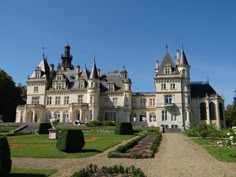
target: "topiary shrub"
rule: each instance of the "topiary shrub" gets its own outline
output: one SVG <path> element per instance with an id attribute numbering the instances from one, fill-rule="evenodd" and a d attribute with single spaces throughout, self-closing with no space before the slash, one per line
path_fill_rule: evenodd
<path id="1" fill-rule="evenodd" d="M 133 133 L 133 128 L 131 123 L 129 122 L 120 122 L 116 124 L 115 133 L 115 134 L 122 135 L 132 135 Z"/>
<path id="2" fill-rule="evenodd" d="M 5 137 L 0 137 L 0 176 L 2 176 L 7 177 L 9 174 L 11 170 L 11 166 L 12 162 L 11 164 L 10 154 L 10 150 L 7 138 Z"/>
<path id="3" fill-rule="evenodd" d="M 49 130 L 48 129 L 52 128 L 50 123 L 40 123 L 38 131 L 39 134 L 49 134 Z"/>
<path id="4" fill-rule="evenodd" d="M 65 152 L 71 153 L 78 152 L 82 151 L 82 149 L 85 143 L 83 131 L 79 129 L 61 129 L 59 132 L 57 141 L 56 146 L 58 150 Z"/>

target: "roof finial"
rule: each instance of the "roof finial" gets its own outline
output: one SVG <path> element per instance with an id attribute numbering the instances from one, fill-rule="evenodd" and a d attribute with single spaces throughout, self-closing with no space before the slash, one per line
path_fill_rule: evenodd
<path id="1" fill-rule="evenodd" d="M 43 60 L 45 58 L 45 54 L 44 49 L 46 48 L 42 47 L 43 55 Z"/>
<path id="2" fill-rule="evenodd" d="M 168 44 L 166 42 L 166 51 L 168 51 Z"/>

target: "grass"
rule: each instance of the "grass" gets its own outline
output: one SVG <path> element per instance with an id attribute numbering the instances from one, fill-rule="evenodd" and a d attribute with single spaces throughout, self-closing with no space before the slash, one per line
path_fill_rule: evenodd
<path id="1" fill-rule="evenodd" d="M 191 138 L 194 142 L 200 145 L 207 150 L 209 154 L 210 154 L 218 160 L 222 161 L 231 162 L 236 162 L 236 147 L 228 148 L 221 148 L 215 143 L 218 141 L 214 140 L 199 138 Z"/>
<path id="2" fill-rule="evenodd" d="M 56 145 L 56 140 L 50 140 L 48 139 L 48 135 L 41 135 L 35 134 L 18 136 L 14 136 L 8 137 L 8 140 L 10 145 L 15 144 L 24 144 L 24 146 L 13 148 L 11 148 L 11 156 L 14 157 L 22 157 L 45 158 L 82 158 L 95 155 L 96 154 L 102 152 L 111 147 L 120 143 L 124 140 L 125 140 L 129 139 L 133 137 L 133 135 L 116 135 L 113 133 L 84 133 L 85 137 L 85 141 L 92 137 L 96 137 L 99 139 L 92 141 L 90 141 L 86 142 L 82 152 L 78 153 L 65 153 L 58 150 L 57 149 L 55 143 Z"/>
<path id="3" fill-rule="evenodd" d="M 57 172 L 57 170 L 53 169 L 30 169 L 14 168 L 11 170 L 10 177 L 48 177 L 53 174 Z"/>
<path id="4" fill-rule="evenodd" d="M 0 125 L 0 133 L 7 133 L 11 131 L 16 129 L 18 126 L 10 126 Z"/>

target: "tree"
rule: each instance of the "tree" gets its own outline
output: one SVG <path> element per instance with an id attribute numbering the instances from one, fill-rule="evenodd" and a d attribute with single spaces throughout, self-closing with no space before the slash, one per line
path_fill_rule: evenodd
<path id="1" fill-rule="evenodd" d="M 12 78 L 12 77 L 7 74 L 4 70 L 0 69 L 0 114 L 2 117 L 3 121 L 12 122 L 10 121 L 15 121 L 16 109 L 17 105 L 19 104 L 23 104 L 25 103 L 23 94 L 24 94 L 22 90 L 24 87 L 20 85 L 21 86 L 16 87 L 15 83 Z"/>
<path id="2" fill-rule="evenodd" d="M 236 97 L 234 97 L 234 103 L 232 104 L 227 105 L 226 110 L 225 108 L 225 112 L 226 126 L 229 127 L 236 126 Z"/>

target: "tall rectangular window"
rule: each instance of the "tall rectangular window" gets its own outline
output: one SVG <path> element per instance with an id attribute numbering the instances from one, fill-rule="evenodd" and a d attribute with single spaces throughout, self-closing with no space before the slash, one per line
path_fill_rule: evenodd
<path id="1" fill-rule="evenodd" d="M 148 101 L 150 101 L 150 104 L 149 102 L 150 106 L 155 106 L 155 99 L 152 98 Z"/>
<path id="2" fill-rule="evenodd" d="M 133 98 L 132 101 L 132 106 L 136 106 L 136 99 Z"/>
<path id="3" fill-rule="evenodd" d="M 141 107 L 145 107 L 146 105 L 146 99 L 145 98 L 141 98 L 140 101 L 140 105 Z"/>
<path id="4" fill-rule="evenodd" d="M 38 87 L 34 87 L 34 92 L 38 92 Z"/>
<path id="5" fill-rule="evenodd" d="M 104 98 L 103 101 L 103 105 L 105 106 L 109 106 L 109 98 Z"/>
<path id="6" fill-rule="evenodd" d="M 113 98 L 112 101 L 113 101 L 113 105 L 116 106 L 117 106 L 117 98 Z"/>
<path id="7" fill-rule="evenodd" d="M 56 83 L 56 89 L 58 90 L 62 89 L 62 83 Z"/>
<path id="8" fill-rule="evenodd" d="M 37 105 L 39 104 L 39 97 L 32 97 L 32 104 Z"/>
<path id="9" fill-rule="evenodd" d="M 165 95 L 164 99 L 165 97 L 165 104 L 171 104 L 172 102 L 172 95 Z"/>
<path id="10" fill-rule="evenodd" d="M 83 95 L 78 95 L 78 102 L 79 104 L 83 103 Z"/>
<path id="11" fill-rule="evenodd" d="M 165 74 L 170 74 L 170 68 L 168 67 L 169 68 L 165 68 Z"/>
<path id="12" fill-rule="evenodd" d="M 161 90 L 166 90 L 166 84 L 161 84 Z"/>
<path id="13" fill-rule="evenodd" d="M 164 110 L 162 112 L 162 121 L 167 121 L 167 112 L 168 111 Z"/>
<path id="14" fill-rule="evenodd" d="M 79 83 L 78 87 L 80 88 L 84 88 L 84 81 L 79 81 Z"/>
<path id="15" fill-rule="evenodd" d="M 93 104 L 94 102 L 94 96 L 90 96 L 90 104 Z"/>
<path id="16" fill-rule="evenodd" d="M 105 121 L 108 120 L 112 121 L 116 121 L 116 112 L 105 112 Z"/>
<path id="17" fill-rule="evenodd" d="M 171 90 L 177 89 L 176 88 L 174 83 L 170 83 L 172 84 L 169 86 L 171 86 Z"/>
<path id="18" fill-rule="evenodd" d="M 69 104 L 69 96 L 65 96 L 64 99 L 64 104 L 67 105 Z"/>
<path id="19" fill-rule="evenodd" d="M 59 96 L 55 98 L 55 105 L 60 105 L 60 97 Z"/>
<path id="20" fill-rule="evenodd" d="M 47 97 L 47 105 L 51 105 L 52 103 L 52 97 Z"/>

